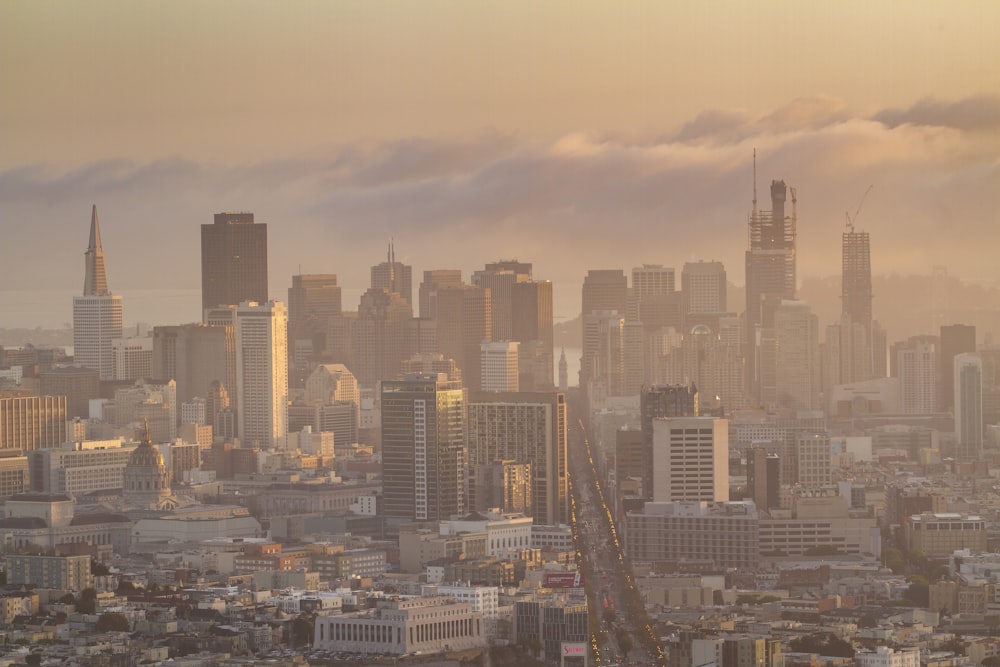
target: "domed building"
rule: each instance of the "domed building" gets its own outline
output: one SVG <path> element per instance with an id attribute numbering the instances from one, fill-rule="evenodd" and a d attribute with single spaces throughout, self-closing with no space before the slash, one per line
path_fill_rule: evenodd
<path id="1" fill-rule="evenodd" d="M 125 506 L 134 509 L 165 510 L 174 509 L 176 504 L 172 497 L 170 477 L 162 455 L 152 444 L 147 423 L 142 441 L 130 455 L 124 473 L 123 499 Z"/>

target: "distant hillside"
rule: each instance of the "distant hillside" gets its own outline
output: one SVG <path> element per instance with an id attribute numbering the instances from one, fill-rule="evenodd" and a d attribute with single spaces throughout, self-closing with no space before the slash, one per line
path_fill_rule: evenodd
<path id="1" fill-rule="evenodd" d="M 0 328 L 0 346 L 11 348 L 18 348 L 28 344 L 40 347 L 71 347 L 73 343 L 73 333 L 71 328 L 55 329 Z"/>
<path id="2" fill-rule="evenodd" d="M 1000 340 L 1000 288 L 962 282 L 957 278 L 946 275 L 902 276 L 893 274 L 873 277 L 873 309 L 875 317 L 886 331 L 890 342 L 902 340 L 911 335 L 930 333 L 938 334 L 941 325 L 960 323 L 976 325 L 978 341 Z M 803 279 L 798 297 L 809 302 L 819 320 L 821 342 L 825 335 L 825 327 L 836 322 L 840 314 L 840 276 L 821 278 L 812 277 Z M 555 325 L 555 346 L 577 348 L 582 346 L 581 319 L 577 318 Z M 744 288 L 730 284 L 726 294 L 730 311 L 741 312 L 745 309 Z"/>

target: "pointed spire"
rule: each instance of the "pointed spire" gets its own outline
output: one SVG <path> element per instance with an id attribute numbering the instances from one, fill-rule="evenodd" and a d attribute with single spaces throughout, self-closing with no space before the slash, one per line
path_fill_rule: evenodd
<path id="1" fill-rule="evenodd" d="M 92 216 L 90 232 L 90 237 L 88 249 L 90 251 L 103 251 L 102 247 L 99 226 L 96 204 L 92 205 Z"/>
<path id="2" fill-rule="evenodd" d="M 92 210 L 89 245 L 85 255 L 85 282 L 83 295 L 88 296 L 98 296 L 110 294 L 106 273 L 105 260 L 101 240 L 97 212 L 95 203 Z"/>

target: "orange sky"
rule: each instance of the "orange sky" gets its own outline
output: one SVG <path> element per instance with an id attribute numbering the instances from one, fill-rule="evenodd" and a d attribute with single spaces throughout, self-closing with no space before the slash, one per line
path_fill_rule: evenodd
<path id="1" fill-rule="evenodd" d="M 353 307 L 389 237 L 413 269 L 460 268 L 468 275 L 489 260 L 516 257 L 536 263 L 536 277 L 553 279 L 561 310 L 572 315 L 586 269 L 717 259 L 725 261 L 731 281 L 742 284 L 745 222 L 751 199 L 751 154 L 756 147 L 761 193 L 772 178 L 784 178 L 800 192 L 799 275 L 837 275 L 844 211 L 853 210 L 869 185 L 874 185 L 859 224 L 872 233 L 873 271 L 926 274 L 940 264 L 959 277 L 1000 285 L 996 249 L 1000 234 L 1000 5 L 996 1 L 680 2 L 403 1 L 53 2 L 0 2 L 0 228 L 4 289 L 73 287 L 79 283 L 91 203 L 98 203 L 113 287 L 198 286 L 197 229 L 219 210 L 252 210 L 269 228 L 272 293 L 280 299 L 295 272 L 335 272 L 352 292 L 344 308 Z M 45 244 L 44 258 L 23 251 Z"/>
<path id="2" fill-rule="evenodd" d="M 144 160 L 176 155 L 231 164 L 355 142 L 415 136 L 462 136 L 493 129 L 527 140 L 555 138 L 571 132 L 608 132 L 639 139 L 664 133 L 707 108 L 740 109 L 759 115 L 801 96 L 824 95 L 840 99 L 859 113 L 908 104 L 927 96 L 949 99 L 1000 92 L 1000 3 L 992 2 L 628 2 L 320 2 L 8 2 L 0 5 L 0 169 L 27 164 L 77 165 L 112 156 Z"/>

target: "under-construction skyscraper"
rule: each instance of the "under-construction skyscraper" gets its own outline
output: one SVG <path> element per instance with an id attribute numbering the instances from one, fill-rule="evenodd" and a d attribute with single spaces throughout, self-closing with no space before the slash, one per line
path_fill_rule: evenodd
<path id="1" fill-rule="evenodd" d="M 873 299 L 869 233 L 856 231 L 852 228 L 842 234 L 842 314 L 849 318 L 851 322 L 870 327 L 873 318 L 872 305 Z"/>
<path id="2" fill-rule="evenodd" d="M 796 289 L 796 197 L 794 188 L 789 188 L 783 180 L 776 180 L 771 183 L 771 210 L 758 210 L 755 185 L 752 211 L 748 223 L 749 246 L 745 256 L 746 286 L 746 300 L 745 323 L 747 372 L 746 377 L 751 388 L 757 386 L 757 369 L 756 354 L 758 330 L 762 323 L 762 304 L 768 296 L 794 300 Z M 791 216 L 785 215 L 785 205 L 789 189 L 792 196 Z"/>

